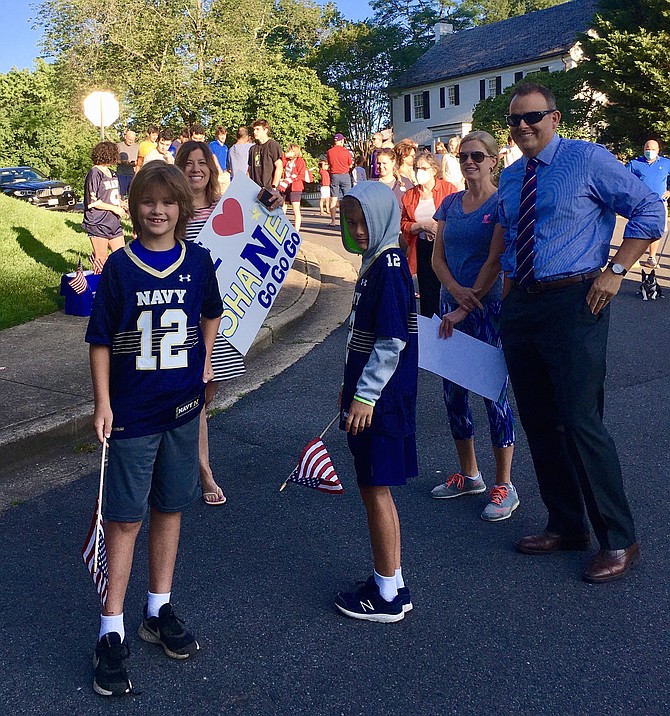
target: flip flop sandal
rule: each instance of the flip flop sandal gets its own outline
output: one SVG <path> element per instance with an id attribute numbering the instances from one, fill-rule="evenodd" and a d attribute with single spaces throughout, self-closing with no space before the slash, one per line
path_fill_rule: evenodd
<path id="1" fill-rule="evenodd" d="M 209 506 L 216 506 L 225 504 L 227 500 L 224 494 L 221 499 L 219 497 L 219 493 L 215 492 L 204 492 L 202 496 L 204 503 Z M 209 496 L 213 496 L 216 500 L 208 500 L 205 498 Z"/>

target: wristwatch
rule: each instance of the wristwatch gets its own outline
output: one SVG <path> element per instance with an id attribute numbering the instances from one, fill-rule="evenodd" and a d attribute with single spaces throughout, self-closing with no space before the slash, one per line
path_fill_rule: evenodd
<path id="1" fill-rule="evenodd" d="M 610 261 L 607 268 L 611 269 L 614 274 L 622 277 L 626 275 L 627 271 L 623 265 Z"/>

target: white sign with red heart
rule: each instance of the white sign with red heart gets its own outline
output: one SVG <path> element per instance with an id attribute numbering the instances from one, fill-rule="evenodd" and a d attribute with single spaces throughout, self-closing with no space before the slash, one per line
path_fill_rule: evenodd
<path id="1" fill-rule="evenodd" d="M 238 173 L 195 241 L 210 252 L 213 261 L 224 306 L 219 332 L 242 354 L 246 354 L 263 323 L 293 263 L 301 242 L 299 235 L 280 209 L 271 212 L 256 199 L 261 188 L 247 177 Z"/>

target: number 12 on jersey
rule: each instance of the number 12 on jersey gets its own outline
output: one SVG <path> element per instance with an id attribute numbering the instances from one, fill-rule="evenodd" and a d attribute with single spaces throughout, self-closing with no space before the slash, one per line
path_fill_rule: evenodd
<path id="1" fill-rule="evenodd" d="M 140 353 L 136 358 L 136 370 L 147 370 L 183 368 L 188 367 L 188 349 L 174 351 L 174 346 L 183 346 L 187 338 L 187 314 L 181 309 L 166 309 L 160 317 L 160 328 L 165 329 L 173 329 L 163 333 L 160 339 L 158 357 L 153 354 L 153 311 L 143 311 L 138 318 L 137 325 L 140 335 Z"/>

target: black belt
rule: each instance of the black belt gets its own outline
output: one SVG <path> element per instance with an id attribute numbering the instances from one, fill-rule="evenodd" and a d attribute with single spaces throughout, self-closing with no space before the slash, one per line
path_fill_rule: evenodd
<path id="1" fill-rule="evenodd" d="M 597 269 L 588 273 L 578 274 L 555 280 L 543 281 L 536 281 L 526 286 L 522 287 L 514 280 L 511 281 L 514 288 L 532 294 L 541 293 L 592 280 L 601 274 L 601 270 Z"/>

